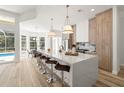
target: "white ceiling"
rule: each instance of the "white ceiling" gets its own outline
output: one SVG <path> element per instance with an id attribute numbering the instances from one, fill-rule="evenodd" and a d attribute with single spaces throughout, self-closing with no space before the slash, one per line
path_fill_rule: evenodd
<path id="1" fill-rule="evenodd" d="M 21 14 L 25 12 L 32 10 L 30 9 L 34 9 L 38 6 L 34 5 L 0 5 L 0 9 L 1 9 L 12 12 L 16 13 Z"/>
<path id="2" fill-rule="evenodd" d="M 50 18 L 53 18 L 54 20 L 54 29 L 58 30 L 62 30 L 62 28 L 64 24 L 66 13 L 66 7 L 63 5 L 46 5 L 42 6 L 38 6 L 37 8 L 37 12 L 38 14 L 36 19 L 27 21 L 25 22 L 23 22 L 23 27 L 25 27 L 30 30 L 31 29 L 33 29 L 33 31 L 37 31 L 35 29 L 40 32 L 41 31 L 49 31 L 50 27 Z M 71 5 L 69 8 L 69 15 L 71 23 L 72 24 L 77 24 L 84 21 L 84 20 L 88 20 L 90 18 L 94 17 L 96 14 L 101 12 L 112 7 L 113 6 L 109 6 L 105 5 L 106 6 L 100 5 L 94 5 L 96 6 L 92 5 Z M 93 8 L 96 10 L 93 12 L 91 12 L 92 7 Z M 81 12 L 78 12 L 78 10 L 81 10 Z M 28 27 L 30 28 L 27 28 Z"/>
<path id="3" fill-rule="evenodd" d="M 29 5 L 13 5 L 7 6 L 9 5 L 5 6 L 4 5 L 0 6 L 0 8 L 1 8 L 5 10 L 21 14 L 27 11 L 30 11 L 32 9 L 37 9 L 37 17 L 34 19 L 26 21 L 21 23 L 21 27 L 27 30 L 34 31 L 38 30 L 37 31 L 39 32 L 44 31 L 49 31 L 50 27 L 50 19 L 53 18 L 54 20 L 54 29 L 58 30 L 62 30 L 62 28 L 64 24 L 66 13 L 66 7 L 63 5 L 42 5 L 38 6 L 34 5 L 35 6 Z M 84 21 L 84 20 L 88 20 L 88 19 L 93 17 L 97 14 L 112 7 L 111 5 L 71 5 L 69 8 L 69 15 L 71 23 L 72 24 L 77 24 Z M 93 12 L 91 12 L 92 7 L 93 8 L 96 10 Z M 78 12 L 79 9 L 82 12 Z"/>

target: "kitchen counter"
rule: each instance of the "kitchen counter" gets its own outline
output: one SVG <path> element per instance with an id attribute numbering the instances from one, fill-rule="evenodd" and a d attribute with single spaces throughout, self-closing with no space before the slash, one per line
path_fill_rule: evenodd
<path id="1" fill-rule="evenodd" d="M 84 60 L 88 60 L 86 59 L 97 57 L 94 55 L 92 55 L 80 53 L 79 54 L 78 56 L 73 56 L 65 55 L 65 52 L 61 53 L 57 52 L 53 52 L 39 51 L 46 55 L 54 58 L 64 62 L 64 63 L 71 64 L 69 65 L 80 62 Z"/>
<path id="2" fill-rule="evenodd" d="M 59 63 L 68 65 L 72 68 L 70 68 L 70 72 L 64 72 L 64 77 L 65 77 L 64 79 L 67 84 L 72 87 L 86 87 L 93 86 L 98 78 L 98 57 L 96 55 L 92 55 L 80 53 L 79 54 L 78 56 L 73 56 L 65 55 L 65 53 L 53 52 L 39 51 L 45 55 L 50 57 L 58 61 Z M 54 68 L 54 73 L 56 73 L 61 79 L 61 76 L 60 71 L 56 71 Z"/>

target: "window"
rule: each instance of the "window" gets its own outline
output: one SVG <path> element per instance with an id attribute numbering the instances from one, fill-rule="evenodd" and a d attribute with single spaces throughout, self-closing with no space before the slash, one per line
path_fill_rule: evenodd
<path id="1" fill-rule="evenodd" d="M 40 49 L 44 50 L 45 48 L 45 37 L 40 37 Z"/>
<path id="2" fill-rule="evenodd" d="M 37 44 L 36 37 L 30 37 L 30 49 L 32 50 L 33 49 L 37 49 Z"/>
<path id="3" fill-rule="evenodd" d="M 0 33 L 0 52 L 14 52 L 15 50 L 15 46 L 14 45 L 15 41 L 14 37 L 14 33 L 8 32 L 3 32 L 5 31 L 1 32 Z"/>
<path id="4" fill-rule="evenodd" d="M 4 33 L 0 32 L 0 52 L 5 52 L 5 38 Z"/>
<path id="5" fill-rule="evenodd" d="M 26 51 L 26 36 L 22 35 L 21 38 L 21 49 L 22 51 Z"/>

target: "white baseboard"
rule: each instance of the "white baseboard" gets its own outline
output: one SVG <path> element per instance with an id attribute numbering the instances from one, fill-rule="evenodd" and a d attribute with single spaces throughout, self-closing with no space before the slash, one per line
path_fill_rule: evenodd
<path id="1" fill-rule="evenodd" d="M 116 71 L 112 71 L 112 74 L 117 75 L 118 75 L 118 72 Z"/>
<path id="2" fill-rule="evenodd" d="M 116 71 L 114 70 L 113 69 L 112 74 L 117 75 L 118 75 L 118 74 L 120 70 L 120 66 L 117 72 L 117 69 Z"/>

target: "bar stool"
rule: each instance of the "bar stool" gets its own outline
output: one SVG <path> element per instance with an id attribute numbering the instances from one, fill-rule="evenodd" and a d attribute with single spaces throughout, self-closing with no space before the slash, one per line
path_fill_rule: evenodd
<path id="1" fill-rule="evenodd" d="M 35 55 L 34 56 L 35 58 L 41 56 L 41 53 L 37 52 L 33 54 Z"/>
<path id="2" fill-rule="evenodd" d="M 33 56 L 32 59 L 33 57 L 32 61 L 35 62 L 35 58 L 36 58 L 41 54 L 39 52 L 35 52 L 34 54 L 33 52 Z"/>
<path id="3" fill-rule="evenodd" d="M 37 53 L 35 56 L 35 57 L 37 60 L 37 66 L 40 66 L 40 57 L 43 55 L 41 53 Z"/>
<path id="4" fill-rule="evenodd" d="M 61 76 L 62 86 L 66 85 L 64 83 L 64 71 L 69 72 L 70 70 L 70 66 L 66 65 L 64 65 L 57 63 L 55 67 L 55 69 L 61 71 L 62 78 Z"/>
<path id="5" fill-rule="evenodd" d="M 53 70 L 53 64 L 57 64 L 57 61 L 53 59 L 49 59 L 51 60 L 47 60 L 46 63 L 46 64 L 50 64 L 51 66 L 50 76 L 47 81 L 49 82 L 47 83 L 53 83 L 53 73 L 54 75 Z"/>
<path id="6" fill-rule="evenodd" d="M 34 50 L 32 50 L 32 56 L 35 57 L 36 57 L 36 56 L 38 53 L 38 51 Z"/>
<path id="7" fill-rule="evenodd" d="M 39 69 L 40 71 L 43 67 L 43 63 L 42 60 L 44 58 L 43 53 L 40 57 L 40 64 L 39 62 L 40 67 Z"/>
<path id="8" fill-rule="evenodd" d="M 46 74 L 47 73 L 46 64 L 46 60 L 47 62 L 50 58 L 43 55 L 41 58 L 42 59 L 42 63 L 40 64 L 42 64 L 43 72 L 40 74 Z M 43 63 L 43 61 L 44 61 L 44 62 Z"/>

